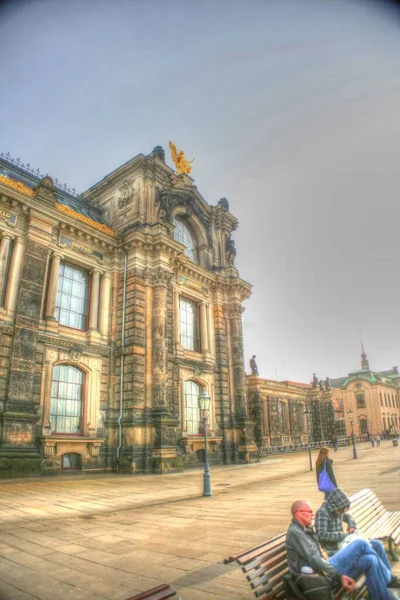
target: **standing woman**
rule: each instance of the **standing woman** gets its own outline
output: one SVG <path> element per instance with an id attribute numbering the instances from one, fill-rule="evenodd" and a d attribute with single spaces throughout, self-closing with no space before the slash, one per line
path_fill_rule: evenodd
<path id="1" fill-rule="evenodd" d="M 318 487 L 319 490 L 325 493 L 325 499 L 327 499 L 329 495 L 334 489 L 338 487 L 334 473 L 333 466 L 333 460 L 329 458 L 330 449 L 327 447 L 321 447 L 316 462 L 316 472 Z"/>

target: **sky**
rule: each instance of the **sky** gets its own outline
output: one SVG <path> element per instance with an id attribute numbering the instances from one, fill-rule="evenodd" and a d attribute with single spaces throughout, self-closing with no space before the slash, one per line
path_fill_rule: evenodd
<path id="1" fill-rule="evenodd" d="M 395 3 L 365 0 L 63 0 L 17 0 L 2 3 L 0 10 L 1 94 L 0 149 L 82 192 L 138 153 L 149 154 L 157 144 L 166 149 L 168 165 L 173 166 L 167 147 L 170 139 L 195 162 L 191 173 L 202 196 L 212 205 L 227 196 L 231 212 L 239 219 L 239 227 L 233 234 L 237 250 L 236 265 L 242 278 L 254 286 L 243 317 L 246 370 L 251 356 L 255 353 L 261 377 L 308 382 L 314 371 L 320 379 L 342 376 L 360 367 L 360 333 L 372 370 L 388 369 L 399 364 L 400 255 L 399 251 L 400 203 L 400 13 Z"/>

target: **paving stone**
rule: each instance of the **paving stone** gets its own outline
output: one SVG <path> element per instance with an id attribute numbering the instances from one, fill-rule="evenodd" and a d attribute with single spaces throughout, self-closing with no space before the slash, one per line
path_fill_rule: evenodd
<path id="1" fill-rule="evenodd" d="M 213 498 L 202 498 L 202 470 L 164 476 L 146 476 L 102 475 L 90 478 L 63 477 L 46 480 L 1 481 L 0 486 L 0 588 L 0 598 L 6 600 L 51 600 L 66 600 L 121 600 L 164 582 L 172 583 L 184 600 L 254 600 L 254 596 L 241 571 L 234 565 L 222 565 L 223 558 L 262 541 L 286 529 L 290 519 L 290 506 L 294 499 L 308 498 L 316 508 L 324 499 L 316 487 L 315 472 L 309 472 L 308 455 L 305 453 L 268 459 L 255 465 L 212 468 Z M 399 470 L 393 472 L 393 447 L 383 442 L 378 450 L 368 445 L 359 445 L 359 461 L 352 460 L 352 448 L 341 448 L 334 456 L 335 472 L 340 485 L 349 495 L 364 487 L 371 487 L 389 510 L 399 508 L 400 486 Z M 400 574 L 400 563 L 395 563 L 394 570 Z"/>

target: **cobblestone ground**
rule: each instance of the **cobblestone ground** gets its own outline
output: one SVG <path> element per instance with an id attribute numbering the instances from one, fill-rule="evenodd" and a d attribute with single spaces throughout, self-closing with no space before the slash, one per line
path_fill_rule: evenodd
<path id="1" fill-rule="evenodd" d="M 104 600 L 122 600 L 162 582 L 170 582 L 185 600 L 249 600 L 255 598 L 240 570 L 234 565 L 222 565 L 224 557 L 256 544 L 288 528 L 290 504 L 296 499 L 309 499 L 317 508 L 324 498 L 316 488 L 315 473 L 309 471 L 308 453 L 266 459 L 259 464 L 216 468 L 212 470 L 213 498 L 202 498 L 202 472 L 198 470 L 164 476 L 99 476 L 87 478 L 78 475 L 48 479 L 0 480 L 0 600 Z M 366 444 L 359 445 L 359 460 L 352 460 L 352 448 L 341 448 L 333 456 L 338 483 L 349 495 L 365 487 L 373 488 L 388 510 L 400 509 L 400 447 L 393 447 L 390 441 L 384 441 L 378 449 Z"/>

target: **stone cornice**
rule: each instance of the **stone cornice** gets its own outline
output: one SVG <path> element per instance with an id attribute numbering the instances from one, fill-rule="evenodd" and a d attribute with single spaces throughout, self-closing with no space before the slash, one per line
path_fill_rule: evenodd
<path id="1" fill-rule="evenodd" d="M 44 343 L 48 346 L 53 346 L 60 349 L 60 348 L 69 350 L 74 349 L 74 350 L 79 349 L 82 353 L 95 354 L 105 356 L 109 356 L 109 348 L 102 346 L 95 346 L 86 344 L 76 340 L 68 340 L 56 338 L 52 336 L 41 333 L 38 337 L 38 341 Z"/>
<path id="2" fill-rule="evenodd" d="M 85 216 L 80 213 L 75 211 L 68 206 L 55 202 L 54 206 L 57 210 L 62 212 L 73 218 L 83 222 L 96 229 L 97 229 L 110 236 L 115 237 L 116 233 L 115 231 L 105 225 L 91 219 Z"/>

